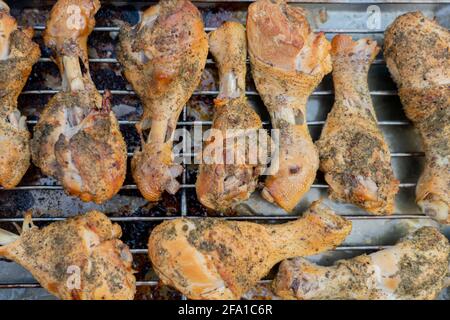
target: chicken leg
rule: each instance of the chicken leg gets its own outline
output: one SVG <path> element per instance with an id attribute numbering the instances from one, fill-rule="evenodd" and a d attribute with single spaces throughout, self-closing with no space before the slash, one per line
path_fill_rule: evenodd
<path id="1" fill-rule="evenodd" d="M 335 101 L 332 111 L 329 113 L 319 141 L 315 144 L 319 150 L 320 162 L 320 168 L 325 174 L 325 180 L 329 183 L 330 198 L 355 204 L 366 210 L 375 214 L 392 213 L 394 208 L 394 197 L 398 190 L 399 181 L 395 179 L 390 162 L 390 151 L 377 124 L 376 114 L 373 107 L 367 82 L 367 77 L 370 65 L 379 51 L 376 42 L 366 38 L 354 42 L 350 36 L 338 35 L 333 38 L 331 52 L 333 64 L 333 75 L 335 95 Z"/>
<path id="2" fill-rule="evenodd" d="M 208 45 L 201 15 L 197 8 L 188 0 L 165 0 L 145 11 L 139 24 L 133 27 L 126 25 L 121 29 L 117 51 L 118 59 L 124 67 L 124 74 L 141 99 L 144 107 L 143 117 L 136 127 L 141 136 L 142 144 L 142 149 L 136 151 L 132 160 L 132 173 L 138 187 L 144 197 L 150 201 L 158 201 L 164 191 L 173 194 L 177 192 L 180 186 L 176 179 L 183 171 L 182 165 L 173 163 L 172 146 L 176 124 L 183 107 L 187 102 L 198 84 L 205 65 L 208 51 Z M 144 139 L 144 131 L 150 130 L 147 140 Z"/>
<path id="3" fill-rule="evenodd" d="M 133 299 L 135 292 L 135 279 L 132 268 L 132 256 L 128 247 L 120 240 L 121 232 L 120 226 L 112 223 L 104 214 L 96 211 L 92 211 L 87 214 L 63 221 L 59 221 L 41 229 L 33 225 L 30 214 L 25 217 L 22 233 L 18 236 L 0 229 L 0 256 L 14 261 L 28 270 L 44 288 L 57 297 L 67 300 L 112 300 Z"/>
<path id="4" fill-rule="evenodd" d="M 334 214 L 331 210 L 316 201 L 298 220 L 280 225 L 266 225 L 248 222 L 227 221 L 209 218 L 203 219 L 178 219 L 164 222 L 156 227 L 151 234 L 148 245 L 150 258 L 157 274 L 164 283 L 176 288 L 190 299 L 238 299 L 268 273 L 273 266 L 280 261 L 289 257 L 312 255 L 333 248 L 342 242 L 351 230 L 351 223 L 343 218 Z"/>
<path id="5" fill-rule="evenodd" d="M 25 84 L 32 69 L 32 65 L 36 63 L 40 56 L 40 50 L 38 45 L 31 40 L 33 35 L 32 29 L 28 29 L 23 31 L 18 30 L 16 21 L 9 13 L 9 8 L 2 0 L 0 3 L 0 92 L 0 185 L 8 189 L 13 188 L 19 183 L 30 165 L 30 151 L 29 144 L 30 134 L 26 125 L 26 119 L 17 108 L 17 99 Z"/>
<path id="6" fill-rule="evenodd" d="M 204 151 L 210 146 L 218 146 L 216 152 L 222 151 L 219 163 L 209 164 L 205 158 L 200 165 L 196 185 L 197 196 L 200 202 L 208 208 L 226 213 L 239 203 L 249 198 L 256 187 L 258 177 L 262 171 L 262 166 L 258 164 L 259 159 L 250 159 L 250 154 L 257 155 L 259 131 L 262 127 L 262 122 L 257 114 L 248 103 L 245 94 L 245 83 L 247 48 L 246 43 L 245 29 L 241 24 L 234 22 L 226 22 L 218 29 L 209 34 L 209 40 L 210 50 L 218 65 L 220 80 L 220 90 L 219 95 L 215 100 L 215 112 L 212 126 L 212 130 L 218 131 L 218 135 L 213 131 L 213 137 L 204 145 Z M 227 152 L 233 152 L 232 163 L 226 163 Z M 245 146 L 240 154 L 237 153 L 241 147 L 240 142 Z M 229 136 L 233 136 L 233 142 L 228 141 Z M 254 152 L 250 151 L 249 147 L 255 147 Z M 254 138 L 253 143 L 248 141 Z"/>
<path id="7" fill-rule="evenodd" d="M 379 299 L 383 300 L 390 299 L 434 299 L 445 286 L 445 278 L 448 271 L 448 262 L 450 246 L 448 240 L 436 229 L 432 227 L 423 227 L 405 238 L 393 247 L 368 255 L 363 255 L 347 260 L 342 260 L 330 267 L 318 266 L 302 258 L 283 261 L 280 266 L 278 274 L 273 283 L 275 293 L 285 299 L 365 299 L 370 300 Z"/>
<path id="8" fill-rule="evenodd" d="M 256 86 L 271 116 L 273 127 L 279 130 L 279 158 L 271 160 L 278 162 L 278 171 L 274 174 L 267 177 L 262 194 L 267 201 L 274 202 L 287 211 L 292 211 L 303 195 L 307 192 L 314 181 L 319 164 L 319 157 L 308 130 L 306 119 L 306 104 L 309 96 L 325 75 L 331 71 L 330 46 L 323 33 L 316 35 L 312 32 L 306 19 L 304 11 L 300 8 L 287 5 L 284 0 L 258 0 L 249 6 L 247 22 L 247 34 L 252 71 Z"/>
<path id="9" fill-rule="evenodd" d="M 46 174 L 57 178 L 69 194 L 77 196 L 84 201 L 104 202 L 114 196 L 120 189 L 125 179 L 127 152 L 125 142 L 121 134 L 118 122 L 110 106 L 110 96 L 107 91 L 102 98 L 96 89 L 90 77 L 87 50 L 87 38 L 95 26 L 94 16 L 100 5 L 98 0 L 59 0 L 52 9 L 44 35 L 44 40 L 47 46 L 52 49 L 63 80 L 63 91 L 58 93 L 50 100 L 34 130 L 34 136 L 31 142 L 31 147 L 33 162 Z"/>
<path id="10" fill-rule="evenodd" d="M 406 114 L 421 134 L 425 153 L 425 166 L 416 188 L 416 201 L 424 213 L 442 223 L 450 224 L 450 80 L 450 31 L 442 27 L 435 22 L 426 18 L 419 12 L 414 12 L 399 16 L 385 32 L 385 49 L 384 54 L 388 68 L 399 89 L 399 94 Z"/>

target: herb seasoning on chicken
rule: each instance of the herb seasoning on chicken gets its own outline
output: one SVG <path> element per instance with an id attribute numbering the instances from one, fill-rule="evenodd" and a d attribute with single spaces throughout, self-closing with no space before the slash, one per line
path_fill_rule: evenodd
<path id="1" fill-rule="evenodd" d="M 319 151 L 320 161 L 320 168 L 325 174 L 325 179 L 330 187 L 329 191 L 331 198 L 355 204 L 374 214 L 389 214 L 393 212 L 394 206 L 394 197 L 398 190 L 399 181 L 395 179 L 390 162 L 391 159 L 389 149 L 378 126 L 375 111 L 373 107 L 367 82 L 367 77 L 370 65 L 379 51 L 376 42 L 366 38 L 354 42 L 350 36 L 338 35 L 332 41 L 333 76 L 335 95 L 335 102 L 332 110 L 328 116 L 319 141 L 316 144 Z"/>
<path id="2" fill-rule="evenodd" d="M 228 213 L 239 203 L 249 198 L 256 187 L 258 177 L 263 168 L 258 164 L 261 159 L 250 159 L 254 155 L 259 155 L 258 149 L 262 146 L 267 144 L 259 141 L 259 129 L 262 129 L 262 123 L 256 112 L 252 109 L 247 100 L 245 94 L 246 59 L 247 53 L 245 30 L 243 26 L 236 22 L 226 22 L 219 28 L 209 34 L 209 40 L 210 50 L 218 65 L 220 80 L 220 88 L 219 95 L 215 100 L 215 110 L 212 129 L 219 131 L 219 135 L 214 132 L 205 145 L 204 151 L 211 145 L 214 149 L 213 154 L 203 156 L 203 160 L 200 165 L 196 185 L 197 196 L 200 202 L 207 207 L 214 210 Z M 233 158 L 231 163 L 227 163 L 228 152 L 232 154 Z M 206 157 L 217 158 L 216 151 L 221 159 L 206 159 Z M 250 147 L 254 147 L 255 152 L 250 152 Z M 254 144 L 248 141 L 254 138 Z M 220 163 L 211 163 L 216 160 Z M 268 139 L 263 134 L 263 139 Z"/>
<path id="3" fill-rule="evenodd" d="M 0 185 L 8 189 L 13 188 L 19 183 L 30 165 L 30 149 L 29 144 L 30 134 L 26 126 L 26 119 L 17 108 L 17 99 L 25 84 L 32 69 L 32 66 L 36 63 L 40 56 L 39 46 L 31 40 L 33 35 L 32 29 L 27 29 L 23 31 L 18 30 L 16 21 L 9 13 L 9 7 L 2 1 L 0 1 L 0 28 L 1 32 L 0 43 L 0 72 L 1 76 L 0 85 Z"/>
<path id="4" fill-rule="evenodd" d="M 27 215 L 24 220 L 22 234 L 19 236 L 0 229 L 0 256 L 14 261 L 30 271 L 39 283 L 52 294 L 62 299 L 69 300 L 114 300 L 133 299 L 136 289 L 132 266 L 132 255 L 128 247 L 120 240 L 121 232 L 120 226 L 112 223 L 103 213 L 93 211 L 83 215 L 63 221 L 59 221 L 41 229 L 33 225 L 31 215 Z"/>
<path id="5" fill-rule="evenodd" d="M 275 264 L 289 257 L 313 255 L 333 248 L 342 242 L 351 230 L 351 222 L 337 215 L 319 202 L 315 202 L 298 220 L 279 225 L 220 220 L 211 218 L 201 219 L 179 219 L 163 222 L 153 230 L 149 240 L 149 255 L 156 273 L 164 283 L 174 287 L 191 299 L 238 299 L 268 273 Z"/>
<path id="6" fill-rule="evenodd" d="M 435 299 L 442 289 L 446 286 L 450 246 L 446 237 L 433 227 L 424 227 L 407 236 L 393 247 L 367 255 L 363 255 L 347 260 L 337 261 L 333 266 L 327 267 L 318 266 L 302 258 L 283 261 L 280 266 L 278 274 L 273 283 L 274 291 L 283 298 L 288 299 L 384 299 Z"/>
<path id="7" fill-rule="evenodd" d="M 132 160 L 132 168 L 133 177 L 142 195 L 149 201 L 158 201 L 164 191 L 173 194 L 177 192 L 180 186 L 176 178 L 182 173 L 183 169 L 181 165 L 173 163 L 172 146 L 177 121 L 182 110 L 198 84 L 205 65 L 208 51 L 208 44 L 201 15 L 197 8 L 189 0 L 165 0 L 148 9 L 143 13 L 141 22 L 133 27 L 126 25 L 121 29 L 117 51 L 118 59 L 124 67 L 124 74 L 142 100 L 144 111 L 143 117 L 136 127 L 141 137 L 142 145 L 141 150 L 136 151 Z M 148 137 L 143 136 L 150 129 Z"/>
<path id="8" fill-rule="evenodd" d="M 425 153 L 425 167 L 416 187 L 416 201 L 424 213 L 442 223 L 450 224 L 450 69 L 450 31 L 439 25 L 434 21 L 428 19 L 419 12 L 405 14 L 397 18 L 385 32 L 385 49 L 384 53 L 387 65 L 399 89 L 399 94 L 406 114 L 421 134 Z"/>
<path id="9" fill-rule="evenodd" d="M 98 0 L 59 0 L 52 9 L 44 35 L 45 44 L 52 49 L 54 59 L 60 70 L 63 82 L 63 91 L 55 95 L 49 102 L 35 127 L 31 147 L 33 162 L 45 173 L 58 179 L 69 194 L 77 196 L 84 201 L 104 202 L 114 196 L 120 189 L 125 179 L 127 154 L 125 142 L 120 131 L 118 122 L 110 107 L 110 97 L 107 92 L 102 99 L 90 77 L 87 48 L 87 38 L 95 26 L 94 16 L 100 5 Z"/>
<path id="10" fill-rule="evenodd" d="M 292 211 L 302 197 L 310 188 L 314 181 L 319 164 L 318 153 L 309 133 L 306 121 L 306 104 L 309 96 L 325 75 L 331 71 L 330 46 L 323 33 L 317 35 L 312 32 L 303 9 L 287 5 L 284 0 L 258 0 L 249 6 L 247 22 L 247 32 L 249 51 L 253 75 L 257 89 L 271 116 L 273 127 L 280 130 L 279 139 L 279 152 L 278 159 L 271 159 L 278 162 L 278 171 L 274 174 L 267 177 L 262 194 L 267 201 L 274 202 L 287 211 Z"/>

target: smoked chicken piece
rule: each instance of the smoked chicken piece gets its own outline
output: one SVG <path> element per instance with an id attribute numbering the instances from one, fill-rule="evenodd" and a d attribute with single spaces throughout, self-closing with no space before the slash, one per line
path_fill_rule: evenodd
<path id="1" fill-rule="evenodd" d="M 331 53 L 333 65 L 333 76 L 335 96 L 335 102 L 332 110 L 328 116 L 319 141 L 315 143 L 319 151 L 320 163 L 320 168 L 325 174 L 325 179 L 329 185 L 330 198 L 354 204 L 374 214 L 389 214 L 393 212 L 394 206 L 394 197 L 398 190 L 399 181 L 395 179 L 390 162 L 390 151 L 378 126 L 375 111 L 373 107 L 367 81 L 368 72 L 371 64 L 379 51 L 376 42 L 366 38 L 354 42 L 350 36 L 344 35 L 337 35 L 332 41 L 332 48 Z"/>
<path id="2" fill-rule="evenodd" d="M 268 273 L 275 264 L 290 257 L 311 255 L 331 249 L 340 244 L 351 231 L 351 223 L 339 216 L 319 202 L 315 202 L 298 220 L 284 224 L 274 225 L 222 220 L 210 218 L 200 219 L 177 219 L 163 222 L 154 229 L 149 240 L 149 255 L 156 273 L 165 284 L 172 286 L 191 299 L 238 299 Z"/>
<path id="3" fill-rule="evenodd" d="M 208 44 L 201 15 L 197 8 L 189 0 L 165 0 L 145 11 L 139 24 L 133 27 L 126 25 L 121 29 L 117 51 L 118 59 L 124 67 L 124 74 L 139 96 L 143 104 L 144 112 L 142 119 L 136 126 L 142 140 L 142 149 L 136 151 L 131 162 L 133 177 L 142 195 L 149 201 L 158 201 L 164 191 L 173 194 L 177 192 L 180 186 L 176 179 L 183 171 L 182 166 L 173 162 L 172 146 L 176 123 L 183 108 L 191 96 L 198 84 L 205 65 L 208 52 Z M 147 138 L 143 136 L 150 130 Z"/>
<path id="4" fill-rule="evenodd" d="M 245 29 L 241 24 L 234 22 L 226 22 L 218 29 L 209 34 L 209 42 L 210 50 L 215 59 L 218 66 L 220 78 L 220 89 L 218 97 L 214 100 L 215 108 L 212 130 L 216 130 L 218 134 L 213 131 L 209 141 L 205 143 L 204 150 L 209 148 L 215 150 L 209 155 L 204 155 L 203 160 L 199 167 L 199 172 L 196 184 L 197 195 L 200 202 L 208 208 L 226 213 L 231 211 L 239 203 L 248 199 L 256 187 L 258 177 L 263 169 L 256 157 L 258 153 L 258 143 L 259 129 L 262 129 L 262 123 L 259 117 L 249 104 L 245 95 L 245 83 L 247 51 Z M 218 152 L 218 160 L 214 158 Z M 231 162 L 226 162 L 229 156 Z M 233 137 L 232 141 L 229 137 Z"/>
<path id="5" fill-rule="evenodd" d="M 434 227 L 423 227 L 403 239 L 393 247 L 368 255 L 362 255 L 351 259 L 337 261 L 333 266 L 327 267 L 319 266 L 302 258 L 283 261 L 280 266 L 278 274 L 272 285 L 276 294 L 286 299 L 359 299 L 376 300 L 397 299 L 401 300 L 410 299 L 434 299 L 445 286 L 445 278 L 448 271 L 448 262 L 450 246 L 448 240 Z"/>
<path id="6" fill-rule="evenodd" d="M 30 272 L 43 287 L 58 298 L 68 300 L 113 300 L 133 299 L 135 292 L 135 279 L 132 268 L 132 255 L 128 247 L 120 240 L 121 234 L 120 226 L 111 222 L 102 212 L 92 211 L 84 215 L 53 223 L 41 229 L 33 225 L 30 215 L 26 215 L 21 235 L 19 236 L 0 229 L 0 255 L 21 265 Z"/>
<path id="7" fill-rule="evenodd" d="M 424 213 L 444 224 L 450 224 L 449 210 L 450 206 L 450 53 L 450 31 L 437 24 L 437 22 L 428 19 L 418 12 L 411 12 L 398 17 L 386 31 L 385 36 L 385 49 L 384 54 L 388 68 L 399 89 L 399 95 L 407 116 L 418 130 L 422 138 L 425 154 L 425 166 L 416 188 L 416 201 Z"/>
<path id="8" fill-rule="evenodd" d="M 26 119 L 17 108 L 17 99 L 26 82 L 34 64 L 40 58 L 40 50 L 38 45 L 31 40 L 33 35 L 32 29 L 22 31 L 18 30 L 16 20 L 9 13 L 9 7 L 2 1 L 0 1 L 0 28 L 1 32 L 0 43 L 0 148 L 0 185 L 7 189 L 14 188 L 20 181 L 30 165 L 30 150 L 29 146 L 30 134 L 26 125 Z"/>
<path id="9" fill-rule="evenodd" d="M 258 0 L 249 6 L 247 22 L 247 33 L 250 58 L 253 76 L 258 91 L 271 116 L 272 126 L 279 130 L 279 155 L 271 158 L 278 164 L 278 171 L 267 177 L 262 194 L 267 201 L 274 202 L 287 211 L 292 211 L 301 198 L 310 188 L 315 178 L 319 163 L 318 153 L 310 136 L 306 121 L 306 104 L 309 96 L 325 75 L 331 71 L 330 45 L 323 33 L 317 35 L 312 32 L 303 9 L 287 5 L 284 0 Z"/>
<path id="10" fill-rule="evenodd" d="M 113 197 L 120 189 L 125 179 L 127 152 L 125 142 L 121 134 L 118 122 L 110 106 L 110 95 L 107 91 L 102 99 L 90 77 L 87 50 L 87 38 L 95 26 L 94 16 L 100 6 L 98 0 L 61 0 L 56 3 L 51 12 L 44 35 L 45 44 L 53 51 L 55 61 L 61 71 L 63 91 L 59 92 L 50 100 L 34 130 L 34 136 L 31 142 L 32 161 L 45 173 L 58 179 L 68 193 L 86 201 L 101 203 Z"/>

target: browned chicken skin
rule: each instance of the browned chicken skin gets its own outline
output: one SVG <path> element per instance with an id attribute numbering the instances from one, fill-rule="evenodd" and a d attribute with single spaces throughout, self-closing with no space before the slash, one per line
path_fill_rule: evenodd
<path id="1" fill-rule="evenodd" d="M 21 235 L 19 236 L 0 229 L 0 256 L 14 261 L 30 271 L 39 283 L 52 294 L 62 299 L 69 300 L 114 300 L 133 299 L 135 292 L 135 279 L 132 268 L 132 255 L 128 247 L 120 240 L 121 232 L 120 226 L 112 223 L 104 214 L 96 211 L 92 211 L 83 215 L 63 221 L 59 221 L 41 229 L 33 225 L 30 214 L 26 216 Z"/>
<path id="2" fill-rule="evenodd" d="M 426 18 L 419 11 L 399 16 L 385 32 L 385 49 L 384 53 L 387 65 L 399 89 L 399 94 L 406 114 L 421 134 L 425 153 L 425 168 L 418 182 L 416 190 L 416 201 L 424 213 L 442 223 L 450 224 L 450 94 L 450 31 L 442 27 L 435 22 Z"/>
<path id="3" fill-rule="evenodd" d="M 320 138 L 316 145 L 319 151 L 320 161 L 320 168 L 325 174 L 325 179 L 330 187 L 330 198 L 355 204 L 374 214 L 391 214 L 394 209 L 394 197 L 398 190 L 399 181 L 395 179 L 390 162 L 390 151 L 378 126 L 375 111 L 373 107 L 367 82 L 367 77 L 370 66 L 379 51 L 376 42 L 366 38 L 354 42 L 350 36 L 338 35 L 333 38 L 331 54 L 333 63 L 333 76 L 335 95 L 335 102 L 332 110 L 328 116 Z"/>
<path id="4" fill-rule="evenodd" d="M 77 196 L 82 200 L 101 203 L 113 197 L 120 189 L 125 178 L 127 153 L 125 142 L 121 134 L 118 122 L 110 107 L 109 94 L 105 93 L 103 100 L 90 78 L 87 50 L 87 38 L 95 26 L 94 16 L 101 4 L 96 0 L 61 0 L 56 3 L 51 12 L 44 35 L 45 44 L 52 49 L 63 80 L 63 91 L 55 95 L 49 102 L 34 130 L 34 136 L 31 143 L 33 162 L 46 174 L 57 178 L 69 194 Z"/>
<path id="5" fill-rule="evenodd" d="M 0 1 L 0 29 L 2 33 L 0 40 L 0 72 L 1 76 L 0 81 L 0 185 L 8 189 L 13 188 L 18 184 L 27 170 L 30 164 L 30 153 L 29 142 L 30 136 L 26 124 L 26 119 L 17 108 L 17 99 L 25 84 L 32 69 L 33 64 L 36 63 L 40 56 L 39 46 L 31 40 L 33 34 L 32 29 L 22 31 L 18 30 L 16 20 L 10 15 L 8 6 L 2 1 Z"/>
<path id="6" fill-rule="evenodd" d="M 306 121 L 306 104 L 309 96 L 325 75 L 331 71 L 330 46 L 323 33 L 316 35 L 311 31 L 304 12 L 301 8 L 287 5 L 284 0 L 259 0 L 249 6 L 247 22 L 247 34 L 252 71 L 256 86 L 272 118 L 272 126 L 280 130 L 279 153 L 278 159 L 274 158 L 272 162 L 278 160 L 279 168 L 275 174 L 267 177 L 262 195 L 266 200 L 274 202 L 287 211 L 292 211 L 303 195 L 307 192 L 314 181 L 319 164 L 318 154 L 309 133 Z"/>
<path id="7" fill-rule="evenodd" d="M 201 15 L 197 8 L 188 0 L 165 0 L 145 11 L 139 24 L 133 27 L 125 26 L 121 29 L 117 51 L 118 59 L 124 67 L 124 74 L 141 99 L 144 107 L 143 117 L 137 125 L 137 129 L 141 136 L 142 144 L 142 149 L 135 152 L 132 162 L 132 173 L 138 187 L 144 197 L 150 201 L 156 201 L 160 199 L 162 193 L 166 191 L 172 194 L 176 193 L 180 186 L 176 179 L 183 171 L 182 165 L 173 163 L 172 147 L 174 132 L 176 128 L 176 124 L 183 107 L 187 102 L 198 84 L 205 65 L 208 51 L 208 45 Z M 146 141 L 144 139 L 144 131 L 151 130 Z"/>
<path id="8" fill-rule="evenodd" d="M 154 229 L 149 240 L 149 255 L 156 273 L 164 283 L 176 288 L 190 299 L 238 299 L 268 273 L 275 264 L 289 257 L 312 255 L 333 248 L 342 242 L 351 230 L 351 223 L 316 201 L 297 221 L 276 225 L 266 225 L 248 222 L 229 221 L 209 218 L 203 219 L 179 219 L 163 222 Z"/>
<path id="9" fill-rule="evenodd" d="M 222 151 L 219 164 L 208 164 L 204 161 L 212 161 L 204 156 L 199 168 L 199 172 L 196 183 L 197 198 L 205 206 L 216 211 L 229 212 L 239 203 L 249 198 L 256 187 L 258 177 L 262 170 L 258 159 L 250 159 L 250 147 L 254 147 L 252 154 L 257 154 L 256 139 L 262 126 L 262 122 L 257 114 L 248 103 L 245 94 L 245 83 L 247 51 L 245 29 L 241 24 L 234 22 L 226 22 L 218 29 L 209 34 L 209 42 L 210 50 L 215 59 L 218 66 L 220 78 L 220 90 L 219 95 L 215 101 L 215 110 L 212 128 L 220 133 L 220 137 L 213 133 L 209 141 L 205 143 L 204 150 L 210 147 Z M 227 152 L 231 152 L 234 156 L 231 163 L 226 163 Z M 234 143 L 227 142 L 226 138 L 232 135 L 237 137 Z M 252 146 L 250 141 L 252 134 L 255 140 Z M 239 139 L 243 140 L 244 147 L 239 145 Z M 242 154 L 238 154 L 239 147 L 243 149 Z M 245 130 L 240 133 L 236 130 Z"/>
<path id="10" fill-rule="evenodd" d="M 283 261 L 280 266 L 278 274 L 273 284 L 276 294 L 286 299 L 366 299 L 370 300 L 379 299 L 383 300 L 390 299 L 435 299 L 440 292 L 446 285 L 446 275 L 448 271 L 448 262 L 450 246 L 446 237 L 433 227 L 423 227 L 403 239 L 393 247 L 368 255 L 363 255 L 347 260 L 341 260 L 329 267 L 318 266 L 302 258 Z"/>

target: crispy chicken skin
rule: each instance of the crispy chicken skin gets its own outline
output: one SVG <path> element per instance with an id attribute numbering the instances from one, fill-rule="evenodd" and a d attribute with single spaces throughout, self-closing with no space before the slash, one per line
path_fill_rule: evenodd
<path id="1" fill-rule="evenodd" d="M 107 91 L 102 99 L 90 78 L 87 51 L 87 38 L 95 24 L 94 16 L 100 6 L 98 0 L 61 0 L 56 3 L 51 12 L 44 35 L 45 44 L 54 52 L 54 59 L 60 70 L 63 81 L 63 89 L 50 100 L 34 130 L 34 136 L 31 142 L 32 161 L 45 173 L 58 179 L 68 193 L 86 201 L 101 203 L 113 197 L 120 189 L 125 179 L 127 152 L 125 142 L 121 134 L 118 122 L 110 107 L 110 95 Z"/>
<path id="2" fill-rule="evenodd" d="M 8 6 L 2 1 L 0 1 L 0 29 L 2 33 L 0 40 L 0 151 L 0 185 L 6 189 L 14 188 L 20 181 L 30 165 L 30 150 L 29 146 L 30 134 L 26 125 L 26 119 L 17 108 L 17 99 L 26 82 L 34 64 L 40 58 L 40 50 L 38 45 L 31 40 L 33 35 L 32 29 L 22 31 L 18 30 L 16 20 L 10 15 Z"/>
<path id="3" fill-rule="evenodd" d="M 100 1 L 96 0 L 59 0 L 55 4 L 50 13 L 47 23 L 46 29 L 43 35 L 45 44 L 53 50 L 53 58 L 60 69 L 61 75 L 67 75 L 66 70 L 66 59 L 74 57 L 74 60 L 81 60 L 85 68 L 89 69 L 87 41 L 88 37 L 95 27 L 95 14 L 100 8 Z M 62 78 L 69 81 L 72 79 Z"/>
<path id="4" fill-rule="evenodd" d="M 354 42 L 350 36 L 343 35 L 333 37 L 331 54 L 333 65 L 333 76 L 335 95 L 335 102 L 332 110 L 328 116 L 319 141 L 315 143 L 319 151 L 320 163 L 320 168 L 325 174 L 325 179 L 329 185 L 330 198 L 352 203 L 374 214 L 391 214 L 394 209 L 394 199 L 397 192 L 399 183 L 394 176 L 390 161 L 390 151 L 378 126 L 375 111 L 373 107 L 367 81 L 368 72 L 371 64 L 379 51 L 376 42 L 366 38 Z"/>
<path id="5" fill-rule="evenodd" d="M 450 54 L 450 31 L 440 26 L 434 21 L 428 19 L 418 12 L 412 12 L 398 17 L 386 31 L 385 36 L 385 48 L 384 53 L 387 65 L 399 89 L 399 94 L 406 114 L 421 134 L 425 153 L 425 167 L 419 180 L 416 190 L 416 201 L 424 213 L 442 223 L 450 224 L 449 208 L 450 204 Z"/>
<path id="6" fill-rule="evenodd" d="M 342 242 L 351 230 L 351 223 L 333 212 L 319 202 L 315 202 L 298 220 L 278 225 L 267 225 L 248 222 L 227 221 L 210 218 L 202 219 L 178 219 L 164 222 L 156 227 L 151 234 L 148 245 L 150 258 L 157 274 L 164 283 L 177 289 L 191 299 L 238 299 L 268 273 L 275 264 L 289 257 L 312 255 L 333 248 Z"/>
<path id="7" fill-rule="evenodd" d="M 245 83 L 247 51 L 245 29 L 241 24 L 234 22 L 225 22 L 221 27 L 209 34 L 209 42 L 210 50 L 215 59 L 218 66 L 220 78 L 220 92 L 214 102 L 215 110 L 212 129 L 218 131 L 220 135 L 212 133 L 210 140 L 205 143 L 204 150 L 210 148 L 220 152 L 220 163 L 209 164 L 214 159 L 206 159 L 207 155 L 203 157 L 196 183 L 197 197 L 204 206 L 217 211 L 228 213 L 239 203 L 248 199 L 256 187 L 258 177 L 262 171 L 262 167 L 257 159 L 250 159 L 250 152 L 254 155 L 258 153 L 257 138 L 262 127 L 262 123 L 259 117 L 249 104 L 245 95 Z M 235 155 L 233 163 L 227 163 L 226 158 L 227 151 Z M 231 135 L 238 138 L 232 143 L 225 139 Z M 239 146 L 239 139 L 244 140 L 245 147 Z M 249 141 L 253 135 L 256 143 Z M 243 150 L 242 154 L 237 154 L 240 147 Z M 232 130 L 243 130 L 240 133 Z M 252 147 L 256 148 L 251 152 Z"/>
<path id="8" fill-rule="evenodd" d="M 19 236 L 0 229 L 0 256 L 14 261 L 28 270 L 44 288 L 57 297 L 67 300 L 118 300 L 133 299 L 135 292 L 135 279 L 132 268 L 132 255 L 128 247 L 120 240 L 121 232 L 120 226 L 112 223 L 102 212 L 92 211 L 83 215 L 63 221 L 55 222 L 41 229 L 33 225 L 30 214 L 26 216 L 21 235 Z"/>
<path id="9" fill-rule="evenodd" d="M 139 24 L 133 27 L 126 25 L 121 29 L 117 51 L 117 56 L 124 68 L 124 74 L 141 99 L 144 107 L 143 117 L 136 127 L 141 136 L 142 148 L 136 151 L 132 160 L 132 171 L 134 179 L 142 195 L 149 201 L 158 201 L 164 191 L 173 194 L 177 192 L 180 186 L 176 178 L 182 173 L 183 169 L 181 165 L 173 163 L 172 146 L 176 124 L 183 107 L 187 102 L 198 84 L 205 65 L 208 51 L 208 44 L 201 15 L 197 8 L 189 0 L 165 0 L 145 11 Z M 145 141 L 144 133 L 150 129 L 150 133 Z"/>
<path id="10" fill-rule="evenodd" d="M 393 247 L 368 255 L 362 255 L 351 259 L 337 261 L 334 266 L 327 267 L 319 266 L 301 258 L 283 261 L 280 266 L 278 274 L 272 285 L 276 294 L 286 299 L 361 299 L 376 300 L 396 299 L 400 300 L 411 299 L 434 299 L 445 286 L 445 279 L 448 269 L 448 262 L 450 246 L 448 240 L 436 229 L 432 227 L 424 227 L 407 236 Z"/>
<path id="11" fill-rule="evenodd" d="M 278 161 L 278 171 L 267 177 L 262 194 L 267 201 L 274 202 L 287 211 L 292 211 L 301 198 L 309 189 L 314 181 L 319 164 L 319 157 L 308 130 L 306 119 L 306 104 L 309 96 L 325 75 L 331 71 L 330 45 L 323 34 L 314 34 L 307 21 L 303 9 L 287 5 L 284 0 L 258 0 L 249 6 L 247 22 L 247 32 L 249 51 L 253 77 L 258 91 L 271 116 L 273 127 L 280 130 L 279 147 L 279 154 L 272 161 Z"/>

